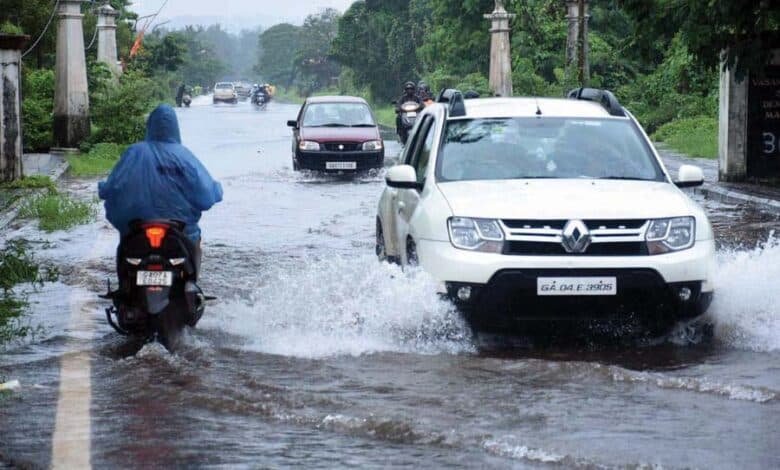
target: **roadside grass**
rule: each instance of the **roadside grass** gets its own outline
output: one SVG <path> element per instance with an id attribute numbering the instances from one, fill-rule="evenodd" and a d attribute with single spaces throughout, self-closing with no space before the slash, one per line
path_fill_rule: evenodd
<path id="1" fill-rule="evenodd" d="M 126 150 L 127 146 L 113 143 L 98 143 L 91 148 L 88 153 L 68 156 L 67 160 L 69 164 L 69 171 L 71 175 L 78 177 L 100 176 L 109 173 L 119 159 L 122 153 Z"/>
<path id="2" fill-rule="evenodd" d="M 394 130 L 396 125 L 395 123 L 396 115 L 394 107 L 391 105 L 374 105 L 372 107 L 376 118 L 379 124 L 382 126 L 390 128 Z"/>
<path id="3" fill-rule="evenodd" d="M 80 201 L 60 193 L 54 192 L 44 195 L 36 196 L 25 202 L 20 209 L 19 216 L 26 219 L 39 219 L 39 229 L 49 232 L 68 229 L 74 226 L 87 223 L 95 217 L 97 212 L 94 203 Z"/>
<path id="4" fill-rule="evenodd" d="M 39 287 L 45 282 L 54 282 L 59 276 L 59 272 L 55 267 L 48 265 L 40 265 L 33 257 L 30 244 L 27 240 L 17 239 L 8 241 L 5 246 L 0 252 L 0 347 L 15 339 L 20 339 L 35 333 L 39 329 L 24 322 L 23 318 L 29 305 L 26 298 L 15 295 L 12 290 L 17 284 L 30 283 Z"/>
<path id="5" fill-rule="evenodd" d="M 19 189 L 46 189 L 50 192 L 56 191 L 56 186 L 53 180 L 47 176 L 43 175 L 35 175 L 33 176 L 27 176 L 17 180 L 0 184 L 0 189 L 8 189 L 12 190 Z"/>
<path id="6" fill-rule="evenodd" d="M 701 116 L 697 117 L 677 119 L 661 126 L 653 135 L 654 140 L 663 142 L 674 150 L 692 157 L 700 157 L 714 159 L 718 157 L 718 123 L 716 119 L 708 116 Z"/>

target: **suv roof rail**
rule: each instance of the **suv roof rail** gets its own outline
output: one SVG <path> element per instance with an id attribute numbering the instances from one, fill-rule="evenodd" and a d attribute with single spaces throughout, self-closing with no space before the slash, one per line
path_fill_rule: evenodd
<path id="1" fill-rule="evenodd" d="M 458 117 L 465 116 L 466 112 L 463 94 L 458 89 L 443 89 L 439 94 L 436 100 L 439 103 L 447 103 L 448 107 L 449 117 Z"/>
<path id="2" fill-rule="evenodd" d="M 585 87 L 571 90 L 567 93 L 567 97 L 571 99 L 591 101 L 601 104 L 610 115 L 615 116 L 626 116 L 626 113 L 613 93 L 607 90 L 604 90 L 592 88 L 583 88 Z"/>

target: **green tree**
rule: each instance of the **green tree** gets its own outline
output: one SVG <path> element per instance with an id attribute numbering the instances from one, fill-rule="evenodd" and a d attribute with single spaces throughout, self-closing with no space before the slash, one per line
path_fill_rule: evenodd
<path id="1" fill-rule="evenodd" d="M 670 0 L 620 0 L 620 6 L 635 18 L 638 25 L 634 35 L 651 42 L 655 36 L 670 37 L 678 35 L 696 61 L 705 66 L 713 67 L 720 63 L 720 51 L 727 51 L 726 66 L 734 68 L 740 76 L 750 69 L 761 70 L 767 61 L 771 49 L 779 46 L 777 32 L 780 28 L 780 10 L 775 0 L 761 0 L 749 2 L 728 0 L 688 1 Z"/>
<path id="2" fill-rule="evenodd" d="M 298 74 L 296 80 L 306 95 L 330 85 L 331 80 L 339 76 L 340 66 L 329 55 L 332 44 L 337 34 L 339 14 L 336 9 L 327 9 L 320 13 L 307 17 L 300 31 L 298 48 L 295 58 L 295 67 Z"/>
<path id="3" fill-rule="evenodd" d="M 295 61 L 299 46 L 301 34 L 301 28 L 287 23 L 283 23 L 274 26 L 266 30 L 260 35 L 258 48 L 260 53 L 255 71 L 268 82 L 281 85 L 286 88 L 291 86 L 294 82 L 296 74 Z"/>

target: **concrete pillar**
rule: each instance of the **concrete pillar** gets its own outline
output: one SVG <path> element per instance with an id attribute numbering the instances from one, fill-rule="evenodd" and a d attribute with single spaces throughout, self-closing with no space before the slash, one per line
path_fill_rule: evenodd
<path id="1" fill-rule="evenodd" d="M 724 71 L 721 63 L 721 68 L 719 92 L 719 133 L 718 137 L 719 149 L 719 180 L 724 181 L 742 181 L 746 179 L 747 163 L 747 129 L 748 81 L 746 77 L 741 81 L 737 80 L 733 70 Z"/>
<path id="2" fill-rule="evenodd" d="M 54 119 L 54 140 L 55 146 L 66 148 L 76 148 L 90 133 L 88 88 L 81 8 L 82 0 L 60 0 L 58 12 L 58 25 L 56 51 Z"/>
<path id="3" fill-rule="evenodd" d="M 579 0 L 566 0 L 568 28 L 566 50 L 566 60 L 567 68 L 572 78 L 578 77 L 579 55 L 579 50 L 578 46 L 580 37 L 579 25 L 580 23 Z M 586 82 L 589 78 L 589 44 L 588 37 L 589 9 L 589 0 L 584 0 L 584 7 L 583 35 L 584 47 L 584 78 Z"/>
<path id="4" fill-rule="evenodd" d="M 106 63 L 116 75 L 122 72 L 118 64 L 118 57 L 116 37 L 116 19 L 120 14 L 107 3 L 97 10 L 98 45 L 97 60 Z"/>
<path id="5" fill-rule="evenodd" d="M 510 47 L 510 28 L 509 23 L 517 15 L 508 13 L 504 7 L 503 0 L 495 0 L 495 10 L 490 14 L 484 15 L 484 18 L 491 20 L 492 26 L 490 30 L 491 34 L 491 41 L 490 64 L 489 85 L 493 94 L 497 96 L 512 96 L 513 92 L 512 85 L 512 73 Z"/>
<path id="6" fill-rule="evenodd" d="M 21 120 L 21 51 L 30 36 L 0 34 L 0 181 L 4 182 L 19 179 L 22 174 L 22 143 Z"/>

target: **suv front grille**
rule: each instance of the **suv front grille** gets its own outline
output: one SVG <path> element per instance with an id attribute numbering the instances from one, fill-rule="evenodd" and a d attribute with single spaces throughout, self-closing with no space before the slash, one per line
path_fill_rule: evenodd
<path id="1" fill-rule="evenodd" d="M 583 252 L 573 253 L 567 252 L 562 242 L 564 229 L 568 220 L 519 220 L 501 220 L 502 228 L 507 237 L 503 253 L 507 255 L 548 256 L 644 256 L 649 255 L 645 241 L 645 235 L 649 221 L 642 219 L 595 219 L 583 221 L 589 232 L 590 243 Z"/>

